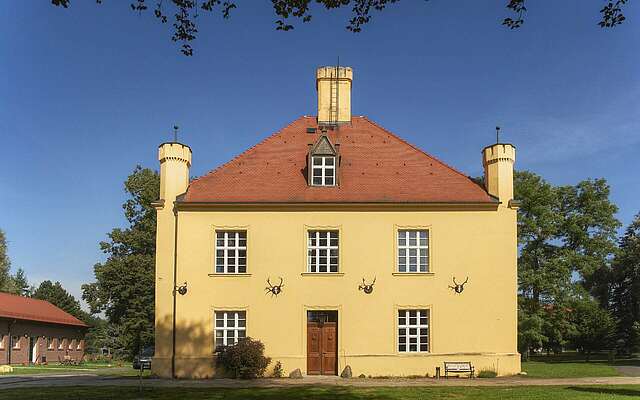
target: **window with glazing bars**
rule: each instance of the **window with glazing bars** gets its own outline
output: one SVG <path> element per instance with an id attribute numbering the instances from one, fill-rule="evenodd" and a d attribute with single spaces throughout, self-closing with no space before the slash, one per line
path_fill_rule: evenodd
<path id="1" fill-rule="evenodd" d="M 333 230 L 329 231 L 321 231 L 315 230 L 313 231 L 308 231 L 308 272 L 338 272 L 339 237 L 338 231 Z"/>
<path id="2" fill-rule="evenodd" d="M 246 264 L 247 238 L 246 231 L 216 231 L 216 273 L 246 273 Z"/>
<path id="3" fill-rule="evenodd" d="M 312 156 L 312 185 L 317 186 L 335 186 L 335 156 Z"/>
<path id="4" fill-rule="evenodd" d="M 398 310 L 398 352 L 429 352 L 429 310 L 422 309 L 420 310 Z"/>
<path id="5" fill-rule="evenodd" d="M 216 351 L 221 347 L 235 344 L 240 339 L 246 337 L 246 311 L 215 311 L 215 345 Z"/>
<path id="6" fill-rule="evenodd" d="M 398 272 L 429 272 L 429 230 L 398 230 Z"/>

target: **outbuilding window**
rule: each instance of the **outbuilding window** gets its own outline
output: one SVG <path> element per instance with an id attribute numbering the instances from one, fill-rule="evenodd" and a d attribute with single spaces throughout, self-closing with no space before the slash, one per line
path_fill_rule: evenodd
<path id="1" fill-rule="evenodd" d="M 64 338 L 58 338 L 58 350 L 60 350 L 64 349 Z"/>
<path id="2" fill-rule="evenodd" d="M 339 232 L 336 230 L 328 230 L 324 231 L 318 230 L 308 231 L 308 272 L 317 273 L 325 273 L 330 272 L 337 273 L 339 270 Z"/>
<path id="3" fill-rule="evenodd" d="M 12 339 L 12 349 L 20 350 L 20 338 L 17 336 L 13 336 Z"/>
<path id="4" fill-rule="evenodd" d="M 429 272 L 429 230 L 398 230 L 398 272 Z"/>
<path id="5" fill-rule="evenodd" d="M 227 274 L 242 273 L 246 273 L 247 253 L 247 235 L 246 231 L 216 231 L 216 273 Z"/>
<path id="6" fill-rule="evenodd" d="M 312 156 L 312 186 L 334 186 L 336 182 L 335 175 L 336 170 L 335 165 L 335 156 Z"/>
<path id="7" fill-rule="evenodd" d="M 0 350 L 3 350 L 4 348 L 4 342 L 5 338 L 4 335 L 0 335 Z"/>
<path id="8" fill-rule="evenodd" d="M 47 343 L 47 349 L 49 350 L 53 350 L 54 348 L 53 339 L 49 337 L 46 339 Z"/>
<path id="9" fill-rule="evenodd" d="M 429 310 L 423 309 L 415 310 L 398 310 L 398 352 L 429 352 Z"/>
<path id="10" fill-rule="evenodd" d="M 216 351 L 221 347 L 235 344 L 240 339 L 246 337 L 246 311 L 215 311 L 215 345 Z"/>

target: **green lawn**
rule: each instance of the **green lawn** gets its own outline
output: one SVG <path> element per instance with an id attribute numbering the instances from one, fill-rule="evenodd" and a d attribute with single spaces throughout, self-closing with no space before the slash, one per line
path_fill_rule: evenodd
<path id="1" fill-rule="evenodd" d="M 607 354 L 593 354 L 589 362 L 586 362 L 581 354 L 573 352 L 567 352 L 557 355 L 544 355 L 531 357 L 530 361 L 522 363 L 522 370 L 527 373 L 527 377 L 538 378 L 566 378 L 589 377 L 597 377 L 618 376 L 620 375 L 614 366 L 629 365 L 636 365 L 640 366 L 640 361 L 637 357 L 627 358 L 617 358 L 614 362 L 609 362 L 607 358 Z"/>
<path id="2" fill-rule="evenodd" d="M 597 377 L 618 376 L 619 374 L 613 366 L 602 363 L 570 362 L 550 362 L 533 361 L 522 363 L 522 370 L 527 373 L 527 377 L 536 378 L 567 378 L 590 377 Z"/>
<path id="3" fill-rule="evenodd" d="M 58 374 L 81 373 L 104 375 L 131 376 L 138 376 L 139 371 L 134 369 L 129 365 L 120 366 L 102 363 L 86 363 L 80 366 L 49 365 L 43 366 L 39 365 L 31 366 L 13 366 L 13 371 L 10 373 L 0 373 L 0 376 L 19 375 L 50 374 Z M 147 376 L 151 373 L 147 370 L 143 375 Z"/>
<path id="4" fill-rule="evenodd" d="M 514 387 L 508 388 L 448 387 L 426 388 L 374 388 L 328 387 L 265 388 L 239 389 L 191 388 L 145 388 L 141 396 L 136 387 L 96 387 L 48 388 L 0 389 L 0 399 L 28 399 L 32 400 L 81 399 L 101 400 L 114 399 L 122 400 L 135 399 L 155 399 L 162 400 L 179 399 L 200 400 L 209 399 L 213 400 L 222 399 L 228 400 L 253 399 L 279 400 L 302 399 L 363 400 L 367 399 L 402 400 L 422 399 L 491 400 L 540 400 L 553 399 L 572 400 L 595 399 L 623 399 L 640 398 L 640 386 L 615 386 L 563 387 Z"/>

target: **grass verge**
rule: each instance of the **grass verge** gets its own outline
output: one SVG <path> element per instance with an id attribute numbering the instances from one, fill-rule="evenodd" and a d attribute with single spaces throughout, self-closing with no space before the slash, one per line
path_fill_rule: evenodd
<path id="1" fill-rule="evenodd" d="M 559 399 L 568 400 L 607 399 L 621 399 L 640 398 L 640 386 L 622 385 L 611 386 L 541 387 L 524 386 L 520 387 L 480 387 L 390 388 L 316 387 L 272 388 L 225 389 L 201 388 L 144 388 L 141 394 L 136 387 L 60 387 L 9 389 L 0 389 L 0 399 L 67 400 L 71 398 L 99 400 L 116 399 L 120 400 L 141 399 L 166 400 L 180 399 L 199 400 L 219 400 L 261 399 L 272 400 L 305 399 L 360 400 L 369 399 L 400 400 L 437 399 L 476 400 L 534 400 Z"/>

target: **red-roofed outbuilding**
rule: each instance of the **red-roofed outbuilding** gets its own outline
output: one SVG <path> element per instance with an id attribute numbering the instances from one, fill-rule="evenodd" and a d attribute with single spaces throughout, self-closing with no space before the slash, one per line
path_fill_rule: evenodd
<path id="1" fill-rule="evenodd" d="M 84 336 L 88 327 L 85 323 L 47 301 L 30 298 L 6 293 L 0 293 L 0 364 L 17 364 L 57 362 L 66 359 L 80 360 L 84 354 Z"/>

